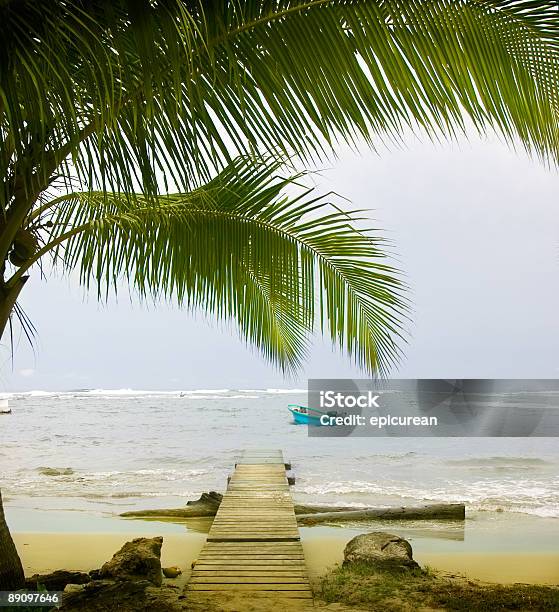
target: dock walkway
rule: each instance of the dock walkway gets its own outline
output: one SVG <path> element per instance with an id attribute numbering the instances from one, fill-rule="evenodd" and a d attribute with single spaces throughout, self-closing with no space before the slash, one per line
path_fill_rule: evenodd
<path id="1" fill-rule="evenodd" d="M 205 544 L 195 564 L 187 591 L 188 599 L 193 602 L 198 599 L 221 595 L 232 595 L 246 597 L 269 597 L 313 601 L 292 500 L 286 475 L 286 468 L 282 452 L 278 450 L 268 451 L 245 451 L 236 466 L 210 530 Z"/>

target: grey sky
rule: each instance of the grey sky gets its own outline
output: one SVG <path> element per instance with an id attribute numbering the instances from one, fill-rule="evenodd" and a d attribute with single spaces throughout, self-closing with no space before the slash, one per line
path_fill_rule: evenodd
<path id="1" fill-rule="evenodd" d="M 405 360 L 394 374 L 403 377 L 559 377 L 559 218 L 557 170 L 548 170 L 522 153 L 514 153 L 494 139 L 489 142 L 472 137 L 469 142 L 436 145 L 411 141 L 406 150 L 382 151 L 380 157 L 364 148 L 360 155 L 345 151 L 317 181 L 323 192 L 333 189 L 351 199 L 356 208 L 372 208 L 376 224 L 394 241 L 400 267 L 404 269 L 411 285 L 414 308 Z M 167 306 L 147 309 L 131 305 L 124 293 L 117 304 L 98 306 L 94 295 L 84 298 L 84 292 L 73 280 L 41 280 L 36 271 L 22 296 L 22 304 L 40 332 L 35 356 L 21 339 L 12 372 L 7 348 L 3 347 L 0 388 L 6 391 L 38 389 L 108 388 L 167 389 L 305 386 L 307 377 L 344 377 L 361 375 L 344 356 L 332 351 L 328 343 L 315 341 L 307 367 L 295 380 L 286 380 L 239 339 L 234 328 L 217 324 Z"/>

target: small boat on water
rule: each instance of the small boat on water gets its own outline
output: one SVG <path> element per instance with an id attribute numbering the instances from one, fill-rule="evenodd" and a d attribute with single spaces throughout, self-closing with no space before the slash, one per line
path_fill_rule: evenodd
<path id="1" fill-rule="evenodd" d="M 294 423 L 299 424 L 304 424 L 316 426 L 322 426 L 321 419 L 322 415 L 332 416 L 336 416 L 336 412 L 326 412 L 300 405 L 295 404 L 291 404 L 287 406 L 293 417 Z"/>
<path id="2" fill-rule="evenodd" d="M 7 398 L 0 398 L 0 414 L 9 414 L 11 413 L 11 409 L 9 407 L 9 402 Z"/>

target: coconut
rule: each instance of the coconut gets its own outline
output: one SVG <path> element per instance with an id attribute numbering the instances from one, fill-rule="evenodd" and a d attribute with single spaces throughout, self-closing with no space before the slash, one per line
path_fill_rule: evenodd
<path id="1" fill-rule="evenodd" d="M 174 566 L 170 567 L 162 568 L 163 575 L 167 578 L 175 578 L 182 574 L 182 572 L 180 568 L 176 566 Z"/>
<path id="2" fill-rule="evenodd" d="M 13 249 L 20 259 L 27 260 L 33 256 L 37 250 L 38 246 L 38 241 L 36 236 L 31 231 L 24 229 L 20 229 L 15 236 L 14 241 Z"/>

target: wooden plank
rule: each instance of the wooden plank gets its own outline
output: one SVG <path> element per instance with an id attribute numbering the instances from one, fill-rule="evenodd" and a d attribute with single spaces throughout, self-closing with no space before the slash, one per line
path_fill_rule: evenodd
<path id="1" fill-rule="evenodd" d="M 298 545 L 290 542 L 284 543 L 278 543 L 260 544 L 258 545 L 260 548 L 265 547 L 276 550 L 277 549 L 298 547 Z M 249 543 L 232 543 L 228 545 L 231 548 L 249 549 L 253 546 Z M 210 543 L 207 543 L 205 548 L 209 548 L 216 547 L 221 549 L 223 546 Z"/>
<path id="2" fill-rule="evenodd" d="M 216 584 L 196 583 L 188 585 L 190 590 L 229 590 L 259 590 L 282 591 L 306 591 L 310 593 L 310 588 L 307 581 L 303 584 L 287 584 L 265 583 L 232 583 Z"/>
<path id="3" fill-rule="evenodd" d="M 210 544 L 222 545 L 217 548 L 205 547 L 200 554 L 207 555 L 221 555 L 219 553 L 236 555 L 239 554 L 246 554 L 250 555 L 254 554 L 258 551 L 259 554 L 302 554 L 300 548 L 288 548 L 283 542 L 277 543 L 282 545 L 282 547 L 277 549 L 270 548 L 266 546 L 258 547 L 259 544 L 267 545 L 268 543 L 264 542 L 252 543 L 250 547 L 238 548 L 233 548 L 228 545 L 233 544 L 244 544 L 235 542 L 231 543 L 227 542 L 223 543 L 219 543 L 210 542 Z M 291 542 L 294 544 L 298 544 L 298 542 Z"/>
<path id="4" fill-rule="evenodd" d="M 298 570 L 305 567 L 305 562 L 301 559 L 294 560 L 278 559 L 245 559 L 241 560 L 227 559 L 216 559 L 210 560 L 208 559 L 195 563 L 194 568 L 197 569 L 212 569 L 212 566 L 218 566 L 222 567 L 229 566 L 233 566 L 237 568 L 253 569 L 251 566 L 260 566 L 254 569 L 261 569 L 263 567 L 270 567 L 274 566 L 277 568 L 282 567 L 287 569 L 294 568 Z"/>
<path id="5" fill-rule="evenodd" d="M 251 603 L 252 610 L 279 609 L 284 605 L 284 609 L 290 609 L 295 602 L 297 611 L 303 612 L 307 610 L 311 612 L 315 610 L 312 598 L 299 597 L 291 594 L 273 594 L 265 592 L 253 592 L 242 595 Z M 209 594 L 202 592 L 193 593 L 191 602 L 193 607 L 197 609 L 208 608 L 206 609 L 218 610 L 230 608 L 230 596 L 223 593 Z M 221 604 L 220 608 L 214 607 Z"/>
<path id="6" fill-rule="evenodd" d="M 273 576 L 269 575 L 261 576 L 250 576 L 246 577 L 240 576 L 202 576 L 198 575 L 196 578 L 196 584 L 237 584 L 241 585 L 252 584 L 276 584 L 289 585 L 293 584 L 300 585 L 302 584 L 308 586 L 308 582 L 307 578 L 284 576 Z"/>
<path id="7" fill-rule="evenodd" d="M 298 530 L 294 526 L 287 524 L 278 524 L 277 526 L 269 525 L 268 526 L 251 523 L 225 522 L 224 523 L 215 525 L 211 530 L 211 534 L 214 535 L 219 532 L 235 532 L 258 531 L 269 531 L 277 533 L 286 532 L 294 533 L 298 534 Z"/>
<path id="8" fill-rule="evenodd" d="M 283 537 L 287 540 L 300 539 L 299 531 L 292 529 L 275 529 L 253 528 L 248 528 L 243 529 L 230 527 L 230 528 L 216 529 L 212 531 L 212 535 L 209 537 L 209 541 L 214 541 L 216 537 L 229 536 L 242 536 L 245 541 L 247 540 L 246 536 L 250 534 L 261 537 L 267 535 L 271 537 L 270 541 L 274 541 L 281 542 L 281 538 Z"/>
<path id="9" fill-rule="evenodd" d="M 211 536 L 208 536 L 209 541 L 214 541 L 218 538 L 228 537 L 229 539 L 238 535 L 243 540 L 247 540 L 247 537 L 252 534 L 260 539 L 264 536 L 269 536 L 269 541 L 274 541 L 281 542 L 283 538 L 292 541 L 301 539 L 297 530 L 269 530 L 247 529 L 243 530 L 239 529 L 235 530 L 231 529 L 217 529 L 212 532 Z"/>
<path id="10" fill-rule="evenodd" d="M 270 531 L 278 533 L 283 532 L 289 532 L 298 534 L 297 530 L 294 526 L 287 524 L 279 524 L 275 526 L 271 524 L 267 526 L 252 523 L 228 522 L 223 522 L 225 523 L 215 525 L 210 532 L 214 535 L 218 532 L 234 532 L 257 531 Z"/>
<path id="11" fill-rule="evenodd" d="M 228 549 L 225 545 L 230 544 L 227 542 L 213 544 L 223 544 L 225 546 L 222 549 L 204 549 L 200 554 L 199 559 L 214 556 L 222 558 L 222 553 L 227 555 L 236 556 L 252 556 L 255 554 L 263 554 L 267 556 L 274 555 L 286 555 L 291 556 L 293 555 L 302 556 L 300 549 L 293 549 L 283 548 L 279 550 L 275 550 L 264 548 L 259 548 L 258 545 L 261 542 L 252 543 L 254 546 L 249 549 L 244 550 L 238 549 Z M 264 541 L 262 544 L 266 544 Z"/>
<path id="12" fill-rule="evenodd" d="M 216 526 L 212 531 L 212 535 L 216 535 L 218 533 L 240 533 L 266 531 L 274 533 L 293 533 L 298 534 L 298 530 L 290 525 L 268 525 L 270 526 L 262 525 L 254 525 L 251 523 L 224 523 Z"/>
<path id="13" fill-rule="evenodd" d="M 299 532 L 295 528 L 286 526 L 285 527 L 279 526 L 277 528 L 267 527 L 261 527 L 248 524 L 244 527 L 236 523 L 228 525 L 227 524 L 222 527 L 218 526 L 211 530 L 211 537 L 225 533 L 226 534 L 240 533 L 244 534 L 248 532 L 266 532 L 280 534 L 294 534 L 298 536 Z"/>
<path id="14" fill-rule="evenodd" d="M 251 543 L 251 547 L 241 549 L 228 547 L 229 542 L 221 543 L 215 543 L 211 542 L 211 544 L 222 544 L 223 546 L 219 548 L 205 548 L 200 554 L 206 556 L 221 556 L 221 554 L 226 554 L 235 556 L 242 555 L 264 554 L 285 555 L 301 555 L 301 548 L 293 548 L 283 547 L 277 550 L 265 547 L 259 547 L 258 544 L 268 544 L 265 542 Z M 294 542 L 292 543 L 296 544 L 299 542 Z"/>
<path id="15" fill-rule="evenodd" d="M 202 570 L 196 569 L 192 570 L 192 575 L 195 576 L 302 576 L 307 577 L 307 572 L 303 569 L 295 569 L 287 566 L 276 569 L 250 569 L 232 570 L 200 569 Z"/>
<path id="16" fill-rule="evenodd" d="M 235 561 L 215 560 L 217 561 L 206 561 L 195 564 L 194 568 L 197 570 L 215 570 L 228 568 L 231 570 L 256 569 L 260 570 L 266 568 L 278 569 L 282 568 L 287 569 L 305 569 L 305 564 L 303 561 L 271 560 L 261 560 L 237 562 Z"/>
<path id="17" fill-rule="evenodd" d="M 216 556 L 207 556 L 199 557 L 198 561 L 201 562 L 209 560 L 223 559 L 226 560 L 233 560 L 241 562 L 245 560 L 255 559 L 276 560 L 304 560 L 304 555 L 255 555 L 251 556 L 245 555 L 227 555 L 222 557 Z"/>
<path id="18" fill-rule="evenodd" d="M 290 604 L 292 600 L 297 600 L 297 610 L 307 610 L 312 611 L 314 608 L 311 596 L 303 592 L 297 591 L 276 593 L 264 591 L 247 591 L 242 594 L 249 602 L 258 599 L 264 601 L 271 600 L 269 603 L 273 605 L 272 609 L 282 609 L 277 606 L 284 601 L 286 606 Z M 227 609 L 230 605 L 230 596 L 225 592 L 220 593 L 200 591 L 190 593 L 188 601 L 194 604 L 212 606 L 212 610 L 223 609 Z M 219 603 L 223 601 L 223 608 L 219 608 L 213 607 L 215 603 Z M 301 608 L 302 603 L 309 605 L 309 607 Z"/>
<path id="19" fill-rule="evenodd" d="M 200 564 L 236 564 L 240 563 L 245 564 L 280 564 L 292 562 L 295 563 L 300 563 L 304 564 L 304 554 L 302 559 L 277 559 L 279 558 L 255 559 L 253 555 L 252 557 L 239 560 L 235 560 L 234 556 L 226 558 L 216 556 L 212 558 L 207 557 L 195 560 L 195 567 Z M 268 555 L 262 555 L 266 557 Z"/>
<path id="20" fill-rule="evenodd" d="M 246 559 L 236 560 L 232 558 L 217 558 L 213 559 L 203 559 L 195 561 L 195 568 L 206 565 L 234 565 L 238 566 L 261 565 L 296 565 L 305 566 L 304 559 Z"/>
<path id="21" fill-rule="evenodd" d="M 283 515 L 277 515 L 274 517 L 263 517 L 260 515 L 249 517 L 231 517 L 223 516 L 215 519 L 212 526 L 218 527 L 221 525 L 233 526 L 237 525 L 241 527 L 248 525 L 256 526 L 259 525 L 266 527 L 276 525 L 279 527 L 288 527 L 292 529 L 296 529 L 296 522 L 292 519 L 294 518 Z"/>
<path id="22" fill-rule="evenodd" d="M 287 550 L 275 551 L 271 551 L 264 549 L 258 549 L 257 546 L 260 542 L 257 542 L 255 548 L 245 551 L 236 551 L 238 550 L 230 551 L 224 549 L 224 554 L 231 557 L 247 557 L 254 558 L 255 553 L 268 557 L 287 556 L 291 557 L 295 556 L 304 558 L 304 555 L 298 550 L 291 551 Z M 203 552 L 197 559 L 199 563 L 202 559 L 217 558 L 225 558 L 217 551 Z M 226 542 L 221 544 L 228 544 Z"/>
<path id="23" fill-rule="evenodd" d="M 208 576 L 284 576 L 303 577 L 307 578 L 306 570 L 298 570 L 290 568 L 276 569 L 275 570 L 267 569 L 254 569 L 232 570 L 193 570 L 192 575 L 197 577 Z"/>
<path id="24" fill-rule="evenodd" d="M 198 560 L 214 558 L 229 558 L 227 557 L 236 558 L 244 557 L 251 558 L 257 558 L 261 556 L 271 558 L 279 558 L 283 557 L 292 558 L 304 558 L 303 553 L 298 550 L 290 551 L 272 551 L 259 549 L 255 549 L 248 551 L 226 551 L 222 552 L 218 551 L 210 552 L 203 552 L 198 556 Z"/>
<path id="25" fill-rule="evenodd" d="M 296 541 L 300 541 L 300 535 L 296 532 L 269 532 L 255 531 L 233 532 L 224 531 L 222 532 L 216 532 L 211 536 L 210 541 L 217 541 L 220 539 L 224 539 L 230 541 L 235 539 L 239 541 L 249 541 L 252 539 L 260 541 L 275 541 L 280 542 L 283 540 Z"/>
<path id="26" fill-rule="evenodd" d="M 287 556 L 291 557 L 295 556 L 304 558 L 304 555 L 298 550 L 290 551 L 285 549 L 278 551 L 272 551 L 257 548 L 258 543 L 257 541 L 254 548 L 246 551 L 235 550 L 231 551 L 224 549 L 223 555 L 224 554 L 231 557 L 247 557 L 254 558 L 254 554 L 260 554 L 268 557 Z M 217 549 L 216 551 L 209 551 L 202 553 L 197 559 L 198 562 L 203 559 L 216 558 L 224 558 Z M 228 544 L 226 542 L 221 544 Z"/>
<path id="27" fill-rule="evenodd" d="M 255 525 L 270 526 L 274 525 L 283 526 L 288 526 L 291 528 L 296 528 L 296 523 L 292 517 L 281 515 L 269 516 L 255 515 L 247 517 L 239 516 L 228 517 L 230 516 L 224 516 L 214 519 L 213 526 L 226 525 L 237 525 L 241 526 L 248 525 Z"/>
<path id="28" fill-rule="evenodd" d="M 255 529 L 259 528 L 264 529 L 270 529 L 275 527 L 278 529 L 289 529 L 292 531 L 297 531 L 297 527 L 294 521 L 281 518 L 275 521 L 260 522 L 259 520 L 247 521 L 239 521 L 235 519 L 230 520 L 228 519 L 217 519 L 211 527 L 218 530 L 224 527 L 228 529 L 249 529 L 247 528 Z"/>
<path id="29" fill-rule="evenodd" d="M 267 525 L 254 525 L 253 523 L 225 522 L 215 526 L 212 531 L 212 535 L 221 532 L 248 532 L 246 531 L 255 532 L 268 532 L 277 533 L 286 532 L 298 534 L 297 529 L 292 526 L 287 524 L 283 525 L 275 525 L 271 524 Z"/>

